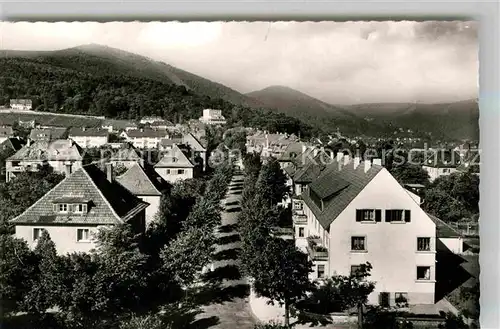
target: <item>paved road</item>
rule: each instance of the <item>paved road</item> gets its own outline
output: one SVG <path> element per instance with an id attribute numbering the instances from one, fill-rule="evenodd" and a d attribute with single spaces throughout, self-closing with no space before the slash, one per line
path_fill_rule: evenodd
<path id="1" fill-rule="evenodd" d="M 196 317 L 201 324 L 204 320 L 205 325 L 199 328 L 228 329 L 253 329 L 256 322 L 251 312 L 247 297 L 235 297 L 230 300 L 219 303 L 215 302 L 202 308 L 203 312 Z M 217 232 L 217 238 L 233 236 L 237 233 L 231 226 L 237 223 L 237 217 L 240 212 L 239 203 L 241 199 L 241 193 L 243 189 L 243 177 L 241 173 L 236 173 L 233 177 L 228 190 L 226 197 L 223 202 L 225 210 L 221 214 L 221 222 L 222 232 Z M 226 243 L 216 245 L 216 252 L 235 249 L 241 247 L 241 241 Z M 238 265 L 238 259 L 225 259 L 213 263 L 211 268 L 215 269 L 233 265 Z M 248 284 L 243 278 L 236 280 L 230 280 L 224 279 L 222 283 L 223 287 L 241 287 Z"/>

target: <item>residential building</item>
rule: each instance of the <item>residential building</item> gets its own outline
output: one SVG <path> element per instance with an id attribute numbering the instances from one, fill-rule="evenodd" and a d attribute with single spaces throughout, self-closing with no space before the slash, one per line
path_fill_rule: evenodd
<path id="1" fill-rule="evenodd" d="M 114 167 L 122 165 L 127 168 L 130 168 L 137 164 L 144 166 L 144 160 L 138 150 L 131 145 L 127 143 L 122 143 L 121 147 L 117 148 L 111 148 L 102 150 L 101 158 L 106 158 L 108 163 L 109 163 Z"/>
<path id="2" fill-rule="evenodd" d="M 299 141 L 295 135 L 290 135 L 282 133 L 270 134 L 266 132 L 258 131 L 253 135 L 247 136 L 247 140 L 246 145 L 247 153 L 255 152 L 260 154 L 262 158 L 271 157 L 279 158 L 285 151 L 289 144 Z"/>
<path id="3" fill-rule="evenodd" d="M 32 100 L 28 99 L 10 99 L 10 108 L 16 110 L 31 110 L 32 108 Z"/>
<path id="4" fill-rule="evenodd" d="M 29 138 L 32 142 L 39 141 L 50 141 L 60 139 L 66 139 L 68 136 L 68 128 L 58 127 L 54 127 L 52 128 L 34 128 L 30 131 L 30 135 Z"/>
<path id="5" fill-rule="evenodd" d="M 11 137 L 7 139 L 0 143 L 0 152 L 6 152 L 4 151 L 11 152 L 16 152 L 22 148 L 25 144 L 25 141 L 17 137 Z"/>
<path id="6" fill-rule="evenodd" d="M 159 150 L 161 151 L 170 150 L 175 145 L 181 145 L 183 140 L 181 136 L 175 136 L 177 137 L 170 136 L 170 138 L 164 138 L 160 140 L 159 146 Z"/>
<path id="7" fill-rule="evenodd" d="M 442 176 L 447 176 L 453 173 L 457 172 L 457 168 L 461 163 L 463 159 L 458 151 L 442 150 L 434 150 L 430 149 L 426 152 L 430 153 L 424 161 L 422 168 L 428 173 L 430 182 Z"/>
<path id="8" fill-rule="evenodd" d="M 160 117 L 156 116 L 148 116 L 141 118 L 140 123 L 143 124 L 151 124 L 155 122 L 161 121 L 165 121 Z"/>
<path id="9" fill-rule="evenodd" d="M 6 181 L 8 182 L 19 173 L 26 171 L 38 171 L 39 167 L 46 165 L 50 165 L 54 171 L 62 173 L 71 173 L 79 169 L 86 161 L 83 150 L 76 143 L 71 140 L 57 140 L 53 141 L 41 141 L 27 144 L 6 160 Z"/>
<path id="10" fill-rule="evenodd" d="M 136 196 L 150 205 L 146 209 L 145 215 L 146 225 L 147 227 L 153 221 L 160 208 L 160 205 L 162 193 L 166 188 L 167 184 L 152 168 L 142 166 L 135 162 L 123 175 L 116 177 L 117 181 Z"/>
<path id="11" fill-rule="evenodd" d="M 146 129 L 140 128 L 142 129 L 136 130 L 123 131 L 119 136 L 122 137 L 128 142 L 132 143 L 135 147 L 141 149 L 145 149 L 158 148 L 161 140 L 165 138 L 169 138 L 169 132 L 162 130 Z"/>
<path id="12" fill-rule="evenodd" d="M 171 129 L 175 126 L 172 122 L 165 120 L 159 120 L 151 123 L 149 125 L 152 129 L 159 130 L 164 130 Z"/>
<path id="13" fill-rule="evenodd" d="M 93 148 L 100 147 L 108 143 L 109 137 L 109 131 L 105 129 L 99 128 L 88 128 L 84 127 L 80 128 L 74 127 L 69 130 L 69 138 L 73 140 L 80 146 L 83 148 Z"/>
<path id="14" fill-rule="evenodd" d="M 154 167 L 156 171 L 164 180 L 168 182 L 173 183 L 180 180 L 189 179 L 194 177 L 194 164 L 190 160 L 188 156 L 180 149 L 178 145 L 174 145 L 171 149 L 164 152 L 163 156 L 160 160 Z"/>
<path id="15" fill-rule="evenodd" d="M 347 162 L 344 158 L 339 156 L 332 163 L 325 166 L 312 177 L 311 181 L 294 202 L 294 226 L 297 246 L 309 255 L 314 264 L 312 279 L 319 279 L 337 274 L 348 275 L 359 269 L 360 265 L 370 261 L 372 267 L 370 280 L 376 282 L 375 291 L 367 298 L 370 304 L 394 305 L 396 297 L 404 296 L 410 304 L 434 304 L 436 261 L 436 224 L 420 207 L 418 196 L 404 189 L 390 173 L 379 164 L 372 164 L 368 161 L 360 163 L 357 158 Z"/>
<path id="16" fill-rule="evenodd" d="M 209 109 L 204 109 L 203 111 L 203 115 L 204 116 L 200 117 L 199 121 L 205 124 L 214 125 L 222 125 L 226 124 L 226 120 L 224 116 L 222 116 L 222 112 L 221 110 Z"/>
<path id="17" fill-rule="evenodd" d="M 10 221 L 15 227 L 15 236 L 27 241 L 28 245 L 33 248 L 44 229 L 48 232 L 59 254 L 78 252 L 88 252 L 97 247 L 95 235 L 99 229 L 109 227 L 123 223 L 130 223 L 137 234 L 145 231 L 145 210 L 149 204 L 140 199 L 114 180 L 110 169 L 105 173 L 92 164 L 78 169 L 67 177 L 21 214 Z"/>
<path id="18" fill-rule="evenodd" d="M 2 126 L 4 127 L 0 127 L 0 143 L 1 143 L 10 138 L 14 136 L 13 128 L 10 126 Z"/>
<path id="19" fill-rule="evenodd" d="M 193 153 L 193 159 L 201 158 L 202 162 L 202 170 L 205 171 L 206 169 L 207 155 L 207 151 L 206 147 L 202 145 L 201 141 L 197 138 L 191 133 L 187 133 L 182 136 L 182 143 L 189 146 L 191 150 Z"/>

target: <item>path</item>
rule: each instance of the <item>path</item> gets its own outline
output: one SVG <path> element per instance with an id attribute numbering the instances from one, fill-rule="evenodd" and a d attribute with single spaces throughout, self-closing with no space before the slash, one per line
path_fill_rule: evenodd
<path id="1" fill-rule="evenodd" d="M 241 245 L 235 226 L 237 222 L 237 217 L 241 210 L 240 206 L 241 194 L 243 187 L 243 175 L 237 171 L 233 177 L 230 184 L 225 198 L 223 201 L 224 209 L 221 214 L 221 224 L 216 235 L 219 241 L 216 246 L 216 257 L 220 258 L 211 265 L 213 269 L 220 272 L 223 278 L 222 285 L 224 292 L 229 294 L 227 300 L 219 302 L 214 302 L 202 308 L 203 312 L 197 316 L 198 322 L 210 322 L 202 328 L 225 329 L 253 329 L 256 322 L 251 312 L 248 302 L 248 285 L 235 266 L 238 266 L 238 257 L 237 253 Z"/>

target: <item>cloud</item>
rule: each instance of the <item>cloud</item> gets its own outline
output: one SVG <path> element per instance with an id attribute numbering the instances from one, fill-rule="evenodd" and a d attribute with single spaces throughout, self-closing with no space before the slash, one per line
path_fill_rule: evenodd
<path id="1" fill-rule="evenodd" d="M 5 49 L 58 49 L 88 43 L 99 43 L 144 55 L 170 64 L 226 85 L 242 92 L 247 92 L 264 88 L 270 85 L 285 85 L 332 103 L 383 102 L 431 102 L 450 101 L 478 97 L 478 42 L 476 22 L 411 21 L 391 22 L 375 22 L 351 21 L 347 22 L 171 22 L 53 23 L 0 23 L 1 47 Z"/>

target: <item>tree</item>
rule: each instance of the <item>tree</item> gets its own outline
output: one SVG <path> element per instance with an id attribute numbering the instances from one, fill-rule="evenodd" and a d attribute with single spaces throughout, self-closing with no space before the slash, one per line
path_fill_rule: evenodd
<path id="1" fill-rule="evenodd" d="M 285 175 L 281 169 L 279 163 L 276 159 L 272 159 L 264 165 L 263 165 L 258 178 L 256 185 L 257 193 L 261 195 L 265 199 L 270 200 L 270 204 L 274 205 L 282 201 L 287 194 L 290 193 L 289 188 L 286 184 L 287 179 Z"/>
<path id="2" fill-rule="evenodd" d="M 35 274 L 34 272 L 37 264 L 35 255 L 28 247 L 25 241 L 6 234 L 0 234 L 0 298 L 2 302 L 0 309 L 0 319 L 2 319 L 6 314 L 20 312 L 24 296 L 26 296 L 30 290 L 30 283 Z"/>
<path id="3" fill-rule="evenodd" d="M 399 165 L 395 165 L 390 171 L 393 176 L 402 184 L 421 184 L 427 186 L 429 183 L 429 176 L 427 172 L 419 166 L 407 163 Z"/>
<path id="4" fill-rule="evenodd" d="M 252 179 L 256 180 L 258 177 L 262 166 L 262 162 L 259 154 L 257 153 L 246 153 L 243 159 L 244 171 L 244 173 L 246 178 Z"/>
<path id="5" fill-rule="evenodd" d="M 263 251 L 260 256 L 260 263 L 257 269 L 253 273 L 253 285 L 255 290 L 258 295 L 269 298 L 273 302 L 278 302 L 285 310 L 285 326 L 289 327 L 290 308 L 297 304 L 301 300 L 306 297 L 306 292 L 313 290 L 313 285 L 309 280 L 309 275 L 312 271 L 312 262 L 308 261 L 307 255 L 298 250 L 293 244 L 288 241 L 277 238 L 272 238 L 262 247 Z"/>

